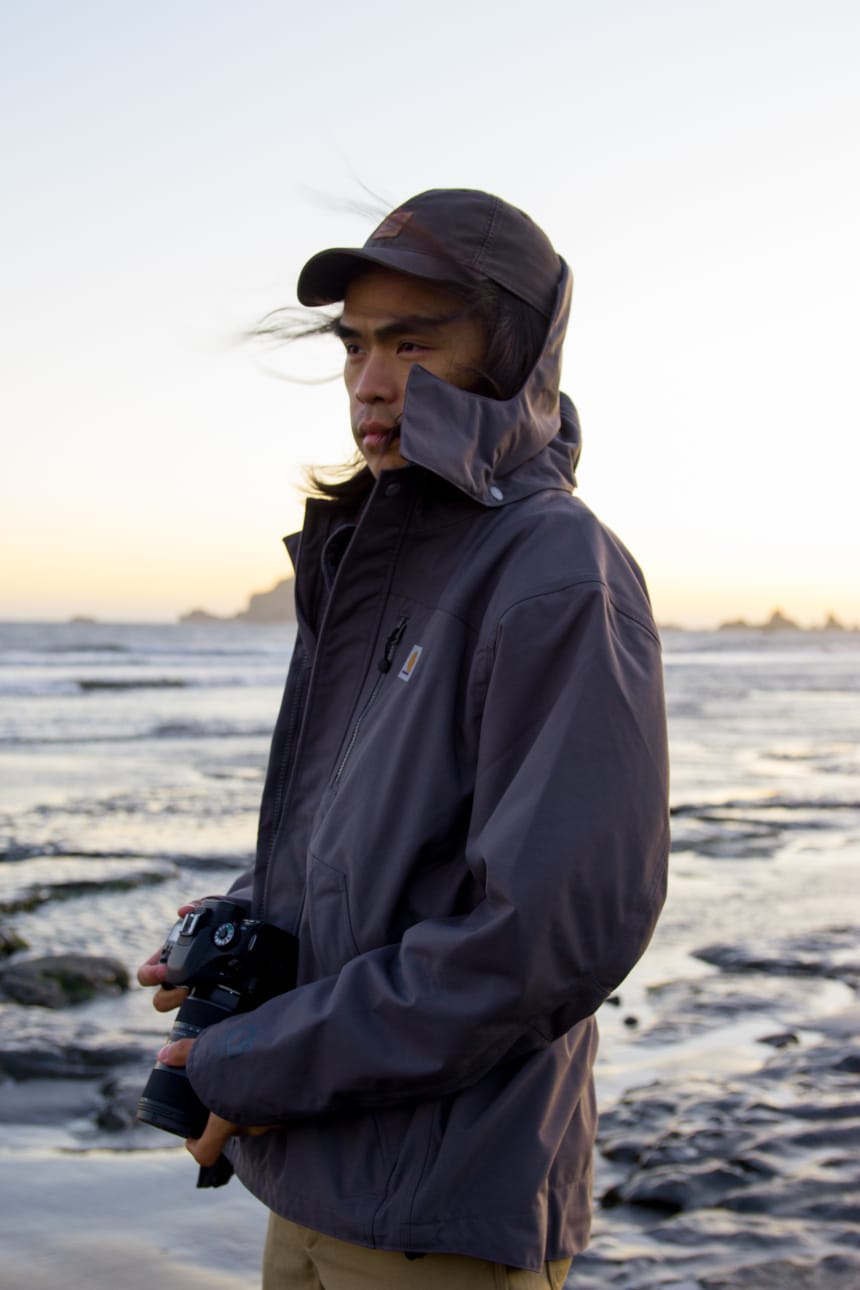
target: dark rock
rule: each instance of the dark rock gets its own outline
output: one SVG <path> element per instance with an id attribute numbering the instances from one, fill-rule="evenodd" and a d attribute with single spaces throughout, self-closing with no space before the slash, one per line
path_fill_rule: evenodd
<path id="1" fill-rule="evenodd" d="M 15 932 L 10 929 L 0 928 L 0 959 L 5 959 L 17 952 L 28 948 L 28 943 Z"/>
<path id="2" fill-rule="evenodd" d="M 813 976 L 842 981 L 856 989 L 860 984 L 860 959 L 846 957 L 852 954 L 856 956 L 856 930 L 848 927 L 833 927 L 812 935 L 787 938 L 773 949 L 763 952 L 740 945 L 716 944 L 694 951 L 694 956 L 728 974 L 765 974 L 771 976 Z"/>
<path id="3" fill-rule="evenodd" d="M 106 1074 L 113 1066 L 124 1063 L 141 1054 L 137 1045 L 128 1044 L 119 1046 L 96 1045 L 91 1048 L 71 1046 L 63 1048 L 46 1046 L 40 1049 L 28 1051 L 0 1050 L 0 1072 L 16 1080 L 43 1079 L 88 1079 Z"/>
<path id="4" fill-rule="evenodd" d="M 103 1100 L 102 1104 L 95 1117 L 96 1122 L 100 1128 L 113 1132 L 139 1128 L 140 1123 L 137 1119 L 137 1106 L 149 1071 L 142 1074 L 137 1070 L 119 1071 L 103 1083 L 100 1090 Z"/>
<path id="5" fill-rule="evenodd" d="M 604 1143 L 603 1148 L 603 1154 L 606 1159 L 625 1164 L 633 1164 L 639 1162 L 646 1153 L 651 1145 L 649 1141 L 642 1137 L 625 1137 L 621 1136 Z"/>
<path id="6" fill-rule="evenodd" d="M 757 1072 L 725 1078 L 692 1079 L 686 1074 L 632 1091 L 600 1117 L 597 1193 L 604 1198 L 596 1213 L 592 1247 L 576 1260 L 578 1290 L 649 1290 L 654 1287 L 724 1290 L 794 1289 L 843 1290 L 860 1286 L 860 1104 L 854 1072 L 845 1065 L 860 1057 L 860 1044 L 852 1011 L 832 1019 L 815 1045 L 792 1044 L 776 1051 Z"/>
<path id="7" fill-rule="evenodd" d="M 73 1119 L 95 1116 L 102 1104 L 97 1079 L 90 1074 L 90 1079 L 79 1078 L 73 1081 L 50 1079 L 5 1080 L 0 1085 L 0 1124 L 35 1125 L 65 1123 Z"/>
<path id="8" fill-rule="evenodd" d="M 0 903 L 0 913 L 5 914 L 28 912 L 52 900 L 74 899 L 91 895 L 97 896 L 109 892 L 125 892 L 161 883 L 173 876 L 173 870 L 163 869 L 142 869 L 106 878 L 61 880 L 48 883 L 42 882 L 21 888 L 14 896 L 4 898 Z"/>
<path id="9" fill-rule="evenodd" d="M 680 1169 L 666 1167 L 639 1171 L 627 1182 L 609 1192 L 602 1200 L 603 1206 L 608 1208 L 620 1203 L 642 1206 L 672 1214 L 687 1210 L 718 1204 L 747 1181 L 744 1171 L 729 1163 L 705 1161 Z"/>
<path id="10" fill-rule="evenodd" d="M 44 903 L 49 897 L 41 889 L 29 888 L 15 896 L 4 898 L 0 903 L 0 913 L 5 915 L 31 911 Z"/>
<path id="11" fill-rule="evenodd" d="M 734 1269 L 727 1275 L 723 1273 L 698 1278 L 703 1290 L 855 1290 L 860 1282 L 860 1262 L 849 1257 L 833 1255 L 816 1262 L 781 1259 L 765 1263 L 759 1262 Z"/>
<path id="12" fill-rule="evenodd" d="M 761 1037 L 758 1042 L 780 1049 L 799 1044 L 799 1037 L 793 1032 L 782 1032 L 779 1033 Z"/>
<path id="13" fill-rule="evenodd" d="M 0 991 L 7 999 L 20 1004 L 50 1008 L 61 1008 L 85 1002 L 102 995 L 114 995 L 127 991 L 129 980 L 127 969 L 120 961 L 112 958 L 74 953 L 68 953 L 15 962 L 0 970 Z"/>
<path id="14" fill-rule="evenodd" d="M 573 1278 L 577 1290 L 657 1290 L 658 1286 L 670 1290 L 733 1290 L 737 1287 L 753 1290 L 763 1287 L 795 1290 L 812 1285 L 816 1290 L 845 1290 L 860 1285 L 860 1258 L 848 1247 L 832 1249 L 834 1241 L 839 1246 L 842 1235 L 820 1224 L 811 1230 L 807 1224 L 728 1212 L 717 1208 L 707 1208 L 668 1217 L 651 1210 L 649 1217 L 629 1222 L 629 1212 L 622 1209 L 597 1214 L 591 1246 L 575 1259 Z M 772 1279 L 772 1269 L 777 1268 L 783 1279 Z"/>
<path id="15" fill-rule="evenodd" d="M 119 1109 L 109 1104 L 102 1107 L 94 1118 L 98 1127 L 108 1132 L 120 1132 L 136 1127 L 137 1121 L 135 1117 L 129 1115 L 124 1108 Z M 195 621 L 192 617 L 185 621 Z"/>
<path id="16" fill-rule="evenodd" d="M 153 1017 L 151 1029 L 128 1029 L 121 1023 L 112 1025 L 104 1021 L 95 1021 L 87 1008 L 54 1009 L 7 1004 L 0 1007 L 0 1075 L 23 1081 L 42 1079 L 61 1080 L 105 1079 L 119 1067 L 134 1064 L 143 1078 L 152 1065 L 155 1054 L 165 1038 L 166 1021 Z M 120 1017 L 126 1006 L 123 1000 L 116 1009 L 108 1003 L 107 1013 L 115 1012 Z"/>
<path id="17" fill-rule="evenodd" d="M 648 987 L 647 996 L 658 1015 L 643 1028 L 642 1034 L 649 1044 L 665 1044 L 677 1042 L 712 1031 L 716 1024 L 728 1024 L 756 1014 L 765 1014 L 772 1025 L 774 1011 L 787 1015 L 802 1008 L 808 995 L 808 984 L 802 977 L 788 977 L 768 980 L 766 990 L 760 977 L 754 974 L 726 973 L 718 975 L 668 981 Z"/>

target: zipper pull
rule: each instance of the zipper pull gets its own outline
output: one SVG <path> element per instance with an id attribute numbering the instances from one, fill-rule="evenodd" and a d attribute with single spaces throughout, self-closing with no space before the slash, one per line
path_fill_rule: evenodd
<path id="1" fill-rule="evenodd" d="M 382 657 L 378 660 L 378 670 L 384 674 L 390 670 L 394 654 L 403 637 L 409 617 L 400 617 L 386 641 Z"/>

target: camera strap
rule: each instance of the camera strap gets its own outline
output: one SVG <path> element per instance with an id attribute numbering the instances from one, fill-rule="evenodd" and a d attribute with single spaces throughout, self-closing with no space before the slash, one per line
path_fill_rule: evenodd
<path id="1" fill-rule="evenodd" d="M 221 1154 L 213 1165 L 200 1166 L 196 1188 L 213 1188 L 222 1186 L 229 1182 L 234 1172 L 233 1166 L 225 1155 Z"/>

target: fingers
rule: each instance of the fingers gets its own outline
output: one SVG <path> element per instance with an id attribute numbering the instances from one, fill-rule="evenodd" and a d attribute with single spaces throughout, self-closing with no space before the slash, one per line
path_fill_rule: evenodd
<path id="1" fill-rule="evenodd" d="M 163 987 L 153 995 L 152 1002 L 153 1007 L 160 1012 L 168 1012 L 181 1006 L 188 994 L 188 989 L 184 987 Z"/>
<path id="2" fill-rule="evenodd" d="M 239 1126 L 220 1117 L 211 1112 L 208 1121 L 203 1133 L 199 1139 L 187 1139 L 185 1146 L 198 1164 L 205 1166 L 214 1164 L 220 1155 L 223 1148 L 230 1136 L 239 1131 Z"/>
<path id="3" fill-rule="evenodd" d="M 137 972 L 137 979 L 140 985 L 148 987 L 159 985 L 163 982 L 166 976 L 167 968 L 166 964 L 160 962 L 161 950 L 155 952 L 155 953 L 140 966 Z"/>
<path id="4" fill-rule="evenodd" d="M 185 1066 L 195 1040 L 187 1038 L 168 1043 L 158 1052 L 158 1061 L 167 1066 Z"/>
<path id="5" fill-rule="evenodd" d="M 156 954 L 139 968 L 137 974 L 137 979 L 140 985 L 146 987 L 160 987 L 153 996 L 152 1002 L 155 1009 L 161 1012 L 168 1012 L 180 1006 L 187 996 L 188 991 L 187 987 L 172 987 L 163 985 L 167 971 L 166 964 L 155 961 L 160 956 Z"/>
<path id="6" fill-rule="evenodd" d="M 206 1128 L 199 1139 L 188 1139 L 185 1144 L 188 1151 L 200 1165 L 211 1165 L 216 1162 L 230 1136 L 259 1136 L 281 1126 L 272 1125 L 247 1127 L 225 1120 L 214 1113 L 210 1113 Z"/>
<path id="7" fill-rule="evenodd" d="M 163 985 L 167 974 L 167 965 L 160 960 L 164 949 L 159 947 L 140 967 L 137 972 L 138 983 L 145 987 L 154 987 Z M 168 1011 L 180 1005 L 187 991 L 183 988 L 182 994 L 176 994 L 175 990 L 166 990 L 164 995 L 156 996 L 153 1002 L 158 1011 Z M 192 912 L 201 904 L 200 900 L 184 903 L 177 910 L 178 917 L 182 917 Z"/>

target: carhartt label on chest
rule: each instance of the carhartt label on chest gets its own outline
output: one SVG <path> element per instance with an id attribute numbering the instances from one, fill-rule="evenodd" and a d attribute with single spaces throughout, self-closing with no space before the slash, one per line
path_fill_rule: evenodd
<path id="1" fill-rule="evenodd" d="M 411 649 L 407 658 L 398 674 L 398 678 L 405 682 L 409 681 L 414 672 L 421 655 L 423 647 L 419 645 L 414 645 Z"/>

